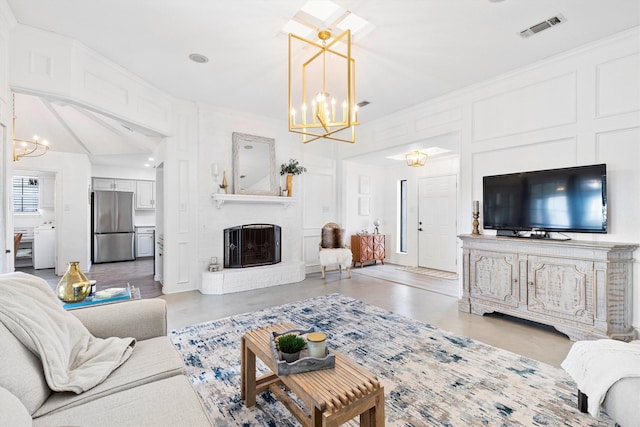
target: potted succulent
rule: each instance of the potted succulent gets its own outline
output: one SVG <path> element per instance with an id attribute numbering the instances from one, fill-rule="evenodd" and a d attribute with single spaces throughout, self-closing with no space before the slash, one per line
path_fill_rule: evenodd
<path id="1" fill-rule="evenodd" d="M 299 164 L 298 160 L 293 159 L 289 159 L 289 162 L 281 164 L 280 175 L 286 175 L 286 184 L 287 196 L 291 198 L 292 192 L 292 180 L 294 175 L 299 175 L 307 171 L 307 169 Z"/>
<path id="2" fill-rule="evenodd" d="M 299 359 L 300 352 L 306 345 L 306 340 L 299 335 L 293 334 L 287 334 L 278 337 L 277 341 L 277 345 L 283 359 L 288 363 L 294 362 Z"/>

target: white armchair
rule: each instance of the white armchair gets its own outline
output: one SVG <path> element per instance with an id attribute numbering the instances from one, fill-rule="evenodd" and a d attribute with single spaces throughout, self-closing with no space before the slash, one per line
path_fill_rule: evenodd
<path id="1" fill-rule="evenodd" d="M 319 245 L 319 256 L 322 274 L 322 278 L 325 278 L 326 267 L 337 264 L 341 275 L 343 265 L 345 268 L 347 278 L 350 278 L 350 271 L 352 263 L 352 253 L 350 248 L 345 242 L 344 231 L 337 223 L 328 223 L 323 226 L 322 230 L 321 241 Z"/>

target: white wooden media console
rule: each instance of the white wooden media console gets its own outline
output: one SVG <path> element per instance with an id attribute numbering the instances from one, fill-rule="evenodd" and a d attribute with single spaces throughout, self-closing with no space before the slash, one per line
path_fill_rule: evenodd
<path id="1" fill-rule="evenodd" d="M 463 294 L 459 302 L 459 310 L 481 315 L 492 312 L 497 312 L 549 325 L 566 334 L 573 340 L 601 338 L 612 338 L 628 341 L 634 339 L 635 333 L 632 324 L 633 254 L 639 245 L 633 244 L 579 241 L 575 240 L 563 241 L 540 239 L 487 236 L 460 235 L 463 245 Z"/>

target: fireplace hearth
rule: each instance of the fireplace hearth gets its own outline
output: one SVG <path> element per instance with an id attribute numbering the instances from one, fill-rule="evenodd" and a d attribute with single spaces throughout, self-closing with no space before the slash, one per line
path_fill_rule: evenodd
<path id="1" fill-rule="evenodd" d="M 281 262 L 281 227 L 271 224 L 250 224 L 228 228 L 224 230 L 224 268 L 241 268 L 276 264 Z"/>

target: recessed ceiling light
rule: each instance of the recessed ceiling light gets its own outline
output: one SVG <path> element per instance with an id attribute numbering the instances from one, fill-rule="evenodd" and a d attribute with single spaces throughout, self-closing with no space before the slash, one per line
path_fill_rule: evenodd
<path id="1" fill-rule="evenodd" d="M 154 159 L 153 157 L 149 157 L 148 159 L 151 163 Z"/>
<path id="2" fill-rule="evenodd" d="M 150 164 L 149 163 L 145 163 L 144 166 L 146 167 L 150 167 Z"/>
<path id="3" fill-rule="evenodd" d="M 209 61 L 209 59 L 205 56 L 201 54 L 195 53 L 193 53 L 189 55 L 189 59 L 197 63 L 205 63 Z"/>

